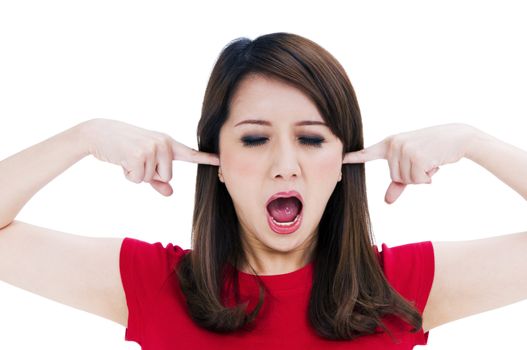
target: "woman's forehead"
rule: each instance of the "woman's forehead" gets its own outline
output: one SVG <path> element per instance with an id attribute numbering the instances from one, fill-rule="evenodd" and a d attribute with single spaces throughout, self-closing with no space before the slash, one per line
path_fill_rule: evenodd
<path id="1" fill-rule="evenodd" d="M 285 122 L 297 124 L 304 122 L 314 122 L 323 123 L 324 121 L 313 101 L 299 89 L 291 85 L 276 79 L 258 76 L 251 76 L 241 81 L 230 103 L 229 114 L 229 118 L 233 126 L 238 125 L 246 120 L 258 120 L 263 121 L 258 125 L 268 126 L 272 126 L 281 122 Z"/>

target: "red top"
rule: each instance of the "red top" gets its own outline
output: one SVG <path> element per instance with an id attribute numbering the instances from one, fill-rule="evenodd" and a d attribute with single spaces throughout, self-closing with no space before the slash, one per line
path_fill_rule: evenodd
<path id="1" fill-rule="evenodd" d="M 416 345 L 427 345 L 428 335 L 421 329 L 416 333 L 410 333 L 411 326 L 394 316 L 388 316 L 383 319 L 399 343 L 395 344 L 387 333 L 363 336 L 352 341 L 333 341 L 319 337 L 309 325 L 306 313 L 312 281 L 312 262 L 295 272 L 278 275 L 260 276 L 272 295 L 266 295 L 264 304 L 255 321 L 255 327 L 252 331 L 226 334 L 217 334 L 201 328 L 195 324 L 187 313 L 183 295 L 173 268 L 180 258 L 188 251 L 170 243 L 165 247 L 159 242 L 153 244 L 130 238 L 124 238 L 120 255 L 120 272 L 129 312 L 125 340 L 137 342 L 145 350 L 192 349 L 332 349 L 411 349 Z M 421 315 L 426 304 L 434 276 L 434 258 L 433 247 L 430 241 L 395 246 L 391 248 L 383 244 L 379 257 L 389 283 L 407 300 L 414 301 Z M 239 271 L 239 279 L 242 298 L 251 290 L 257 292 L 254 276 Z"/>

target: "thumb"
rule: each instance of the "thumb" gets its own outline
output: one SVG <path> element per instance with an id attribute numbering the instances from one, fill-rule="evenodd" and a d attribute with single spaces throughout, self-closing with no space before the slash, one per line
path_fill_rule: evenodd
<path id="1" fill-rule="evenodd" d="M 169 183 L 161 182 L 163 181 L 151 180 L 150 184 L 155 190 L 164 196 L 168 197 L 172 195 L 173 194 L 173 190 L 170 184 Z"/>
<path id="2" fill-rule="evenodd" d="M 387 190 L 385 196 L 385 201 L 387 204 L 391 204 L 397 200 L 398 198 L 402 193 L 406 187 L 407 185 L 403 183 L 400 183 L 392 181 Z"/>

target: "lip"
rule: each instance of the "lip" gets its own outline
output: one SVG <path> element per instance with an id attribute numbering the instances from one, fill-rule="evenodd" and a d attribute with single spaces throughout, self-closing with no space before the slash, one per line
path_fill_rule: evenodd
<path id="1" fill-rule="evenodd" d="M 278 198 L 281 198 L 294 197 L 298 198 L 302 204 L 302 207 L 304 207 L 304 203 L 303 198 L 300 193 L 294 190 L 289 190 L 291 191 L 285 191 L 276 193 L 271 196 L 266 203 L 266 209 L 269 204 L 269 203 Z"/>

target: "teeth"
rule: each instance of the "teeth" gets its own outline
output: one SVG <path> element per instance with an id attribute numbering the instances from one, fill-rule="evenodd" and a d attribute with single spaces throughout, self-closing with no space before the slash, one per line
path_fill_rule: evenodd
<path id="1" fill-rule="evenodd" d="M 279 222 L 275 221 L 275 219 L 271 217 L 274 223 L 279 226 L 290 226 L 297 222 L 299 218 L 299 214 L 298 214 L 293 221 L 289 222 Z"/>

